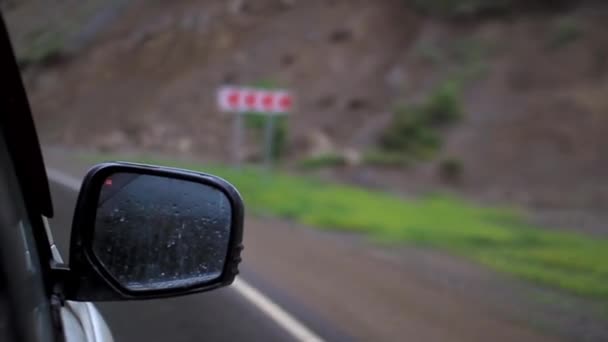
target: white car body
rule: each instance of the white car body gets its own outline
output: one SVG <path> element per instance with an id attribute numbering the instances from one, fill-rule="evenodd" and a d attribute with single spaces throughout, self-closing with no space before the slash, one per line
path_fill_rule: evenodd
<path id="1" fill-rule="evenodd" d="M 101 314 L 93 303 L 89 302 L 84 302 L 66 301 L 63 307 L 61 307 L 60 312 L 66 342 L 113 342 L 114 340 L 108 325 Z M 63 259 L 57 247 L 54 242 L 53 236 L 47 218 L 43 216 L 43 220 L 46 232 L 48 237 L 53 258 L 58 263 L 63 263 Z"/>

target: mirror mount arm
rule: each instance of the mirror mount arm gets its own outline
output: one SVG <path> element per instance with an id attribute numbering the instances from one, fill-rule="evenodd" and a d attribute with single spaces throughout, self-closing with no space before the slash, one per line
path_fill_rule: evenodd
<path id="1" fill-rule="evenodd" d="M 60 301 L 61 305 L 63 305 L 66 296 L 65 291 L 66 286 L 69 282 L 71 275 L 72 274 L 68 265 L 63 263 L 59 263 L 54 260 L 51 260 L 50 265 L 51 272 L 50 275 L 52 287 L 52 294 L 58 297 Z"/>
<path id="2" fill-rule="evenodd" d="M 84 293 L 84 298 L 94 298 L 86 290 L 83 292 L 79 284 L 79 273 L 70 268 L 68 264 L 63 263 L 52 260 L 50 263 L 50 267 L 51 271 L 50 275 L 51 289 L 52 289 L 51 296 L 62 306 L 64 305 L 66 300 L 83 301 L 83 293 Z"/>

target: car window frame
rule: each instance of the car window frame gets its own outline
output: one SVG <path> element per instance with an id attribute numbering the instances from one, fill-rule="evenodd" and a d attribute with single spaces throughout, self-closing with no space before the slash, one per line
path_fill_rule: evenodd
<path id="1" fill-rule="evenodd" d="M 49 184 L 39 142 L 26 93 L 22 80 L 20 70 L 15 57 L 6 24 L 0 11 L 0 74 L 4 75 L 0 79 L 0 125 L 10 157 L 14 166 L 29 220 L 31 224 L 42 269 L 45 290 L 49 298 L 52 292 L 53 281 L 51 272 L 52 253 L 42 217 L 45 216 L 49 218 L 53 217 L 53 211 Z"/>
<path id="2" fill-rule="evenodd" d="M 43 292 L 43 297 L 47 302 L 50 313 L 50 324 L 53 330 L 48 341 L 63 341 L 63 332 L 57 303 L 52 299 L 56 297 L 54 287 L 57 282 L 52 266 L 54 261 L 43 217 L 53 217 L 53 211 L 49 183 L 38 138 L 21 74 L 2 13 L 0 10 L 0 75 L 0 137 L 5 145 L 12 170 L 16 178 L 16 186 L 19 190 L 24 212 L 22 220 L 26 220 L 29 224 L 26 228 L 33 238 L 33 246 L 29 247 L 36 250 Z"/>

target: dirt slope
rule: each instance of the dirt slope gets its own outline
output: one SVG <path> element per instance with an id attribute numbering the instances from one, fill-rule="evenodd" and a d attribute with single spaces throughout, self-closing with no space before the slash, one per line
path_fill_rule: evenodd
<path id="1" fill-rule="evenodd" d="M 381 102 L 389 97 L 383 90 L 382 77 L 400 53 L 380 52 L 390 45 L 392 52 L 405 50 L 414 32 L 412 18 L 398 1 L 382 1 L 379 5 L 367 2 L 321 1 L 299 2 L 287 8 L 278 1 L 261 1 L 235 13 L 222 1 L 209 1 L 203 6 L 198 1 L 183 1 L 178 4 L 158 2 L 133 7 L 91 50 L 65 65 L 54 68 L 32 88 L 36 95 L 33 100 L 42 125 L 53 133 L 49 140 L 67 143 L 104 144 L 108 139 L 152 149 L 178 149 L 213 155 L 227 152 L 222 146 L 228 131 L 227 118 L 217 112 L 214 99 L 215 89 L 223 83 L 252 84 L 262 81 L 270 81 L 294 90 L 298 97 L 298 112 L 290 121 L 292 140 L 296 143 L 311 130 L 325 129 L 335 141 L 346 142 L 353 139 L 350 132 L 362 128 L 372 112 L 387 110 Z M 348 109 L 349 102 L 361 102 L 361 98 L 372 98 L 376 108 L 365 99 L 364 110 L 357 112 Z"/>
<path id="2" fill-rule="evenodd" d="M 420 17 L 399 0 L 366 1 L 324 0 L 296 1 L 171 1 L 134 1 L 127 11 L 102 34 L 94 45 L 76 56 L 46 69 L 28 83 L 36 118 L 46 142 L 111 149 L 133 148 L 190 154 L 202 159 L 228 159 L 230 148 L 230 117 L 217 112 L 214 99 L 215 89 L 221 84 L 254 84 L 264 81 L 292 89 L 298 96 L 298 109 L 289 122 L 289 156 L 302 157 L 322 145 L 361 153 L 373 146 L 379 133 L 390 121 L 395 104 L 419 100 L 431 88 L 465 65 L 482 71 L 465 86 L 465 120 L 445 132 L 445 142 L 439 158 L 405 170 L 360 167 L 335 171 L 336 178 L 385 188 L 418 191 L 444 187 L 437 175 L 437 161 L 443 156 L 461 160 L 464 167 L 463 181 L 454 188 L 482 200 L 517 202 L 536 209 L 543 223 L 601 233 L 605 232 L 608 186 L 603 177 L 608 168 L 603 146 L 608 143 L 607 86 L 608 55 L 607 8 L 601 4 L 555 13 L 534 12 L 513 17 L 449 22 Z M 478 51 L 471 61 L 446 58 L 455 50 Z"/>

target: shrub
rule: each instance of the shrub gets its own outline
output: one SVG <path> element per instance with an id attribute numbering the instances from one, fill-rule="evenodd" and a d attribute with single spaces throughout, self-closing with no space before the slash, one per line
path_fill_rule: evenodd
<path id="1" fill-rule="evenodd" d="M 582 36 L 583 32 L 578 22 L 571 18 L 564 18 L 559 20 L 554 28 L 548 43 L 548 47 L 552 49 L 557 49 L 568 45 L 576 41 Z"/>
<path id="2" fill-rule="evenodd" d="M 458 121 L 462 116 L 463 110 L 460 98 L 460 92 L 458 84 L 455 82 L 446 82 L 439 87 L 432 93 L 424 107 L 428 119 L 432 125 L 446 125 Z"/>
<path id="3" fill-rule="evenodd" d="M 50 31 L 48 32 L 37 32 L 29 36 L 29 41 L 26 45 L 16 47 L 18 48 L 16 52 L 18 62 L 21 68 L 25 68 L 32 65 L 38 65 L 51 64 L 62 59 L 63 50 L 65 43 L 65 35 L 56 31 Z"/>
<path id="4" fill-rule="evenodd" d="M 550 9 L 548 10 L 566 8 L 569 6 L 574 6 L 581 3 L 581 1 L 571 0 L 405 0 L 405 2 L 424 14 L 451 18 L 464 17 L 470 17 L 488 15 L 494 16 L 509 15 L 516 11 L 521 10 Z"/>
<path id="5" fill-rule="evenodd" d="M 321 155 L 304 159 L 298 163 L 298 167 L 309 170 L 314 169 L 345 166 L 347 163 L 346 158 L 342 155 L 335 153 L 329 153 Z"/>
<path id="6" fill-rule="evenodd" d="M 421 43 L 416 45 L 414 51 L 417 56 L 426 62 L 434 65 L 438 65 L 444 61 L 446 57 L 445 55 L 445 51 L 434 45 L 429 43 Z"/>
<path id="7" fill-rule="evenodd" d="M 449 17 L 468 16 L 486 14 L 505 14 L 511 11 L 514 6 L 514 3 L 518 0 L 409 0 L 408 2 L 421 12 L 425 14 Z"/>
<path id="8" fill-rule="evenodd" d="M 263 113 L 253 112 L 245 113 L 245 124 L 248 129 L 252 130 L 262 149 L 264 148 L 265 130 L 269 120 L 274 120 L 273 133 L 273 142 L 271 154 L 274 160 L 280 160 L 284 153 L 287 144 L 288 124 L 286 115 L 279 115 L 272 118 Z M 277 87 L 273 81 L 263 80 L 254 84 L 254 88 L 271 89 L 276 89 Z"/>
<path id="9" fill-rule="evenodd" d="M 414 51 L 419 59 L 426 63 L 443 68 L 450 68 L 450 79 L 462 82 L 472 81 L 480 78 L 487 74 L 489 67 L 487 60 L 492 54 L 496 48 L 495 43 L 472 37 L 451 39 L 449 43 L 444 44 L 424 42 L 420 43 L 415 46 Z"/>
<path id="10" fill-rule="evenodd" d="M 386 152 L 378 150 L 368 152 L 364 155 L 362 160 L 364 164 L 377 166 L 388 167 L 400 167 L 409 166 L 410 160 L 407 156 L 402 153 L 390 152 Z"/>
<path id="11" fill-rule="evenodd" d="M 440 145 L 440 139 L 436 131 L 429 125 L 429 121 L 424 110 L 421 106 L 412 106 L 399 109 L 396 111 L 394 119 L 392 123 L 381 136 L 380 141 L 380 147 L 386 152 L 394 153 L 399 152 L 409 155 L 414 156 L 418 155 L 420 150 L 437 149 Z"/>
<path id="12" fill-rule="evenodd" d="M 288 120 L 287 116 L 283 115 L 275 118 L 274 132 L 273 142 L 274 140 L 272 155 L 275 160 L 280 160 L 284 155 L 286 149 L 287 143 Z"/>
<path id="13" fill-rule="evenodd" d="M 396 153 L 403 153 L 409 157 L 427 158 L 433 155 L 441 145 L 441 140 L 439 132 L 440 128 L 458 121 L 463 116 L 463 106 L 460 99 L 460 93 L 458 84 L 454 82 L 446 82 L 434 90 L 425 102 L 421 104 L 402 107 L 397 109 L 392 122 L 379 138 L 380 147 L 383 152 Z"/>
<path id="14" fill-rule="evenodd" d="M 454 158 L 447 158 L 440 161 L 439 166 L 439 172 L 441 179 L 445 181 L 452 182 L 458 181 L 461 179 L 464 169 L 462 161 L 458 159 Z"/>
<path id="15" fill-rule="evenodd" d="M 265 114 L 252 112 L 245 114 L 245 123 L 247 128 L 253 130 L 255 136 L 259 143 L 263 147 L 265 136 L 264 136 L 268 120 L 274 120 L 273 133 L 273 142 L 271 154 L 274 160 L 279 160 L 283 155 L 285 150 L 287 139 L 287 132 L 288 128 L 287 123 L 287 117 L 284 115 L 276 116 L 272 118 Z"/>

